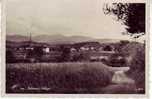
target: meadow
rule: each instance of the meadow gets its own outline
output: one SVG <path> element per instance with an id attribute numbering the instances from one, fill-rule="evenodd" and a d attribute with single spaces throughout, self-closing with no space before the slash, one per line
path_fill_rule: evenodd
<path id="1" fill-rule="evenodd" d="M 6 67 L 6 92 L 9 93 L 64 93 L 68 94 L 73 93 L 78 93 L 82 94 L 86 93 L 107 94 L 114 94 L 137 93 L 136 91 L 136 87 L 134 83 L 128 83 L 128 81 L 119 83 L 114 83 L 112 80 L 114 75 L 116 71 L 127 71 L 127 69 L 123 67 L 110 67 L 100 62 L 66 62 L 62 63 L 25 63 L 7 64 Z M 125 81 L 125 78 L 120 78 L 117 80 L 121 80 Z"/>

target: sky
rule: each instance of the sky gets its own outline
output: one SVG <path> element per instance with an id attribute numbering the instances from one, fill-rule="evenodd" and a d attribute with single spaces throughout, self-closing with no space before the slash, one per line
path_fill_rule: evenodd
<path id="1" fill-rule="evenodd" d="M 121 22 L 116 21 L 114 16 L 106 15 L 104 14 L 102 9 L 104 4 L 103 0 L 7 0 L 6 7 L 6 29 L 7 35 L 14 35 L 16 34 L 28 36 L 30 31 L 34 36 L 39 35 L 54 35 L 59 34 L 69 36 L 85 36 L 97 38 L 124 39 L 128 39 L 128 36 L 124 35 L 122 35 L 122 32 L 126 32 L 125 27 L 125 26 L 121 24 Z"/>

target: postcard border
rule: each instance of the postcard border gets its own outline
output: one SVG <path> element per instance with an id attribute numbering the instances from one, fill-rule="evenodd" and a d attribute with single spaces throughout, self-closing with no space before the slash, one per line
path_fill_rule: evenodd
<path id="1" fill-rule="evenodd" d="M 4 81 L 2 82 L 1 83 L 1 96 L 4 97 L 53 97 L 51 98 L 56 97 L 63 97 L 61 98 L 68 97 L 84 97 L 93 98 L 91 97 L 100 98 L 102 97 L 107 98 L 118 98 L 116 97 L 130 98 L 134 97 L 135 98 L 145 98 L 149 96 L 149 72 L 150 74 L 149 67 L 150 62 L 149 57 L 150 35 L 150 22 L 147 21 L 150 20 L 150 0 L 146 0 L 146 1 L 144 0 L 146 5 L 146 10 L 147 8 L 146 13 L 146 72 L 145 70 L 146 75 L 146 79 L 145 84 L 146 88 L 146 92 L 143 96 L 143 94 L 6 94 L 5 92 L 6 84 L 5 86 L 6 81 L 5 77 L 6 75 L 5 71 L 6 69 L 5 56 L 5 52 L 6 48 L 5 47 L 6 43 L 5 45 L 6 35 L 6 5 L 5 7 L 6 3 L 6 0 L 2 0 L 1 3 L 2 1 L 1 7 L 2 11 L 1 12 L 2 15 L 1 20 L 2 24 L 1 27 L 2 31 L 1 29 L 1 51 L 4 51 L 2 52 L 1 53 L 1 81 Z M 133 2 L 130 0 L 126 0 L 131 2 Z M 142 0 L 139 0 L 140 2 Z M 136 0 L 133 1 L 138 1 Z"/>

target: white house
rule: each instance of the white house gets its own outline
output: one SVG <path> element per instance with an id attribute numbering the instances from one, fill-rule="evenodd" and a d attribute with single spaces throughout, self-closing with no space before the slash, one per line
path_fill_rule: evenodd
<path id="1" fill-rule="evenodd" d="M 44 47 L 43 50 L 43 52 L 48 53 L 50 52 L 50 48 L 48 47 Z"/>

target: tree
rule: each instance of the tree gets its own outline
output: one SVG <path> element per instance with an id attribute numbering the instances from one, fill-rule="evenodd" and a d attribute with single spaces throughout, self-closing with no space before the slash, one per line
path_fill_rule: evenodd
<path id="1" fill-rule="evenodd" d="M 109 45 L 106 46 L 102 49 L 105 51 L 112 51 L 112 47 Z"/>
<path id="2" fill-rule="evenodd" d="M 120 53 L 122 53 L 122 51 L 121 51 L 123 47 L 130 43 L 128 40 L 121 40 L 121 41 L 115 44 L 115 50 L 114 48 L 115 52 Z"/>
<path id="3" fill-rule="evenodd" d="M 15 62 L 15 58 L 12 51 L 10 50 L 6 50 L 6 63 L 8 63 Z"/>
<path id="4" fill-rule="evenodd" d="M 70 48 L 66 46 L 62 45 L 61 44 L 60 49 L 62 53 L 61 56 L 59 60 L 61 62 L 65 62 L 70 60 Z"/>
<path id="5" fill-rule="evenodd" d="M 36 46 L 38 47 L 34 47 L 34 51 L 31 52 L 33 52 L 32 55 L 32 57 L 33 55 L 36 59 L 41 60 L 41 58 L 43 55 L 44 54 L 41 46 Z"/>
<path id="6" fill-rule="evenodd" d="M 117 17 L 117 21 L 120 21 L 121 20 L 123 24 L 127 26 L 126 28 L 127 32 L 128 35 L 129 33 L 129 35 L 134 37 L 135 38 L 139 38 L 141 36 L 145 34 L 145 4 L 143 3 L 113 3 L 112 6 L 107 5 L 109 4 L 105 4 L 105 6 L 103 8 L 104 14 L 112 14 L 116 16 Z"/>

